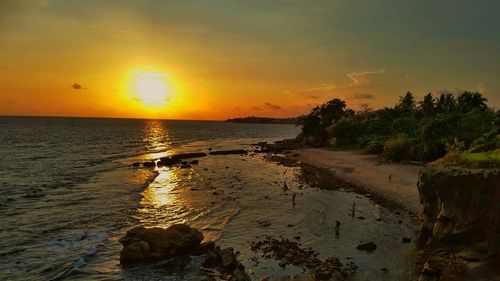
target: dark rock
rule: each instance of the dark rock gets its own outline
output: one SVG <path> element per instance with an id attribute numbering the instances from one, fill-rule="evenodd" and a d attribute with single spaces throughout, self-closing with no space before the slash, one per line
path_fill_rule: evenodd
<path id="1" fill-rule="evenodd" d="M 182 160 L 185 159 L 203 157 L 207 156 L 207 154 L 205 153 L 200 152 L 196 152 L 194 153 L 186 153 L 176 154 L 166 157 L 162 157 L 158 163 L 158 165 L 165 166 L 170 166 L 181 163 Z"/>
<path id="2" fill-rule="evenodd" d="M 366 217 L 360 216 L 359 215 L 358 219 L 364 220 L 365 218 Z"/>
<path id="3" fill-rule="evenodd" d="M 382 272 L 387 273 L 389 273 L 389 270 L 386 268 L 382 268 L 382 270 L 381 268 Z"/>
<path id="4" fill-rule="evenodd" d="M 407 237 L 403 237 L 402 240 L 403 243 L 411 243 L 412 239 Z"/>
<path id="5" fill-rule="evenodd" d="M 199 164 L 199 160 L 192 160 L 190 163 L 194 165 L 195 165 Z"/>
<path id="6" fill-rule="evenodd" d="M 191 165 L 187 164 L 181 164 L 180 167 L 181 168 L 185 169 L 186 168 L 191 168 Z"/>
<path id="7" fill-rule="evenodd" d="M 237 268 L 233 270 L 232 275 L 233 275 L 231 279 L 230 277 L 230 280 L 239 281 L 249 281 L 251 280 L 249 276 L 246 273 L 243 267 L 237 267 Z"/>
<path id="8" fill-rule="evenodd" d="M 229 269 L 235 268 L 237 264 L 236 263 L 238 262 L 233 248 L 226 248 L 221 251 L 221 264 L 224 268 Z"/>
<path id="9" fill-rule="evenodd" d="M 119 241 L 123 246 L 120 256 L 120 262 L 123 264 L 132 264 L 144 262 L 150 260 L 163 260 L 178 256 L 192 253 L 200 248 L 200 243 L 204 238 L 201 232 L 184 224 L 173 225 L 166 229 L 160 228 L 151 228 L 137 227 L 130 230 Z"/>
<path id="10" fill-rule="evenodd" d="M 155 167 L 156 165 L 157 164 L 153 161 L 147 161 L 149 162 L 144 162 L 143 165 L 145 167 Z"/>
<path id="11" fill-rule="evenodd" d="M 132 166 L 137 167 L 141 166 L 140 165 L 140 162 L 134 162 L 132 165 Z"/>
<path id="12" fill-rule="evenodd" d="M 209 155 L 224 155 L 237 154 L 241 155 L 246 154 L 248 154 L 248 152 L 247 150 L 239 149 L 237 150 L 231 150 L 213 151 L 209 152 Z"/>
<path id="13" fill-rule="evenodd" d="M 366 251 L 370 252 L 375 250 L 377 248 L 376 244 L 372 242 L 368 242 L 368 243 L 358 245 L 356 248 L 358 250 L 362 251 Z"/>
<path id="14" fill-rule="evenodd" d="M 245 272 L 244 267 L 237 259 L 236 254 L 233 248 L 222 249 L 218 246 L 214 246 L 207 254 L 202 264 L 204 267 L 209 268 L 215 269 L 222 274 L 230 276 L 229 280 L 240 281 L 249 281 L 251 280 Z"/>

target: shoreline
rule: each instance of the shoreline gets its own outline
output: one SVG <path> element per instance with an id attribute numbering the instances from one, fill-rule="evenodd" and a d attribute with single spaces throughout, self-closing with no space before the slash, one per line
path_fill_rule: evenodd
<path id="1" fill-rule="evenodd" d="M 423 168 L 422 166 L 396 163 L 381 163 L 378 156 L 349 151 L 334 151 L 318 148 L 299 148 L 293 150 L 289 155 L 290 159 L 303 163 L 328 171 L 335 177 L 348 183 L 361 187 L 363 191 L 371 193 L 380 200 L 395 203 L 399 207 L 418 215 L 424 209 L 420 202 L 417 186 L 419 174 Z"/>
<path id="2" fill-rule="evenodd" d="M 262 147 L 261 152 L 268 152 L 268 160 L 274 161 L 286 166 L 300 166 L 302 170 L 302 180 L 311 184 L 311 186 L 329 190 L 350 190 L 370 198 L 376 203 L 389 207 L 404 210 L 416 216 L 420 214 L 423 209 L 417 188 L 418 178 L 424 166 L 419 165 L 396 163 L 383 163 L 377 155 L 351 151 L 334 151 L 323 148 L 317 148 L 303 147 L 294 140 L 285 140 L 274 144 L 256 144 Z"/>

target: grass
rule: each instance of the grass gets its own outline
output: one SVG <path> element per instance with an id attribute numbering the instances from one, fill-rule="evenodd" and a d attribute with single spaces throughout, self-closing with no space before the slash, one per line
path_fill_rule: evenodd
<path id="1" fill-rule="evenodd" d="M 455 152 L 450 152 L 444 157 L 433 162 L 432 164 L 436 166 L 460 166 L 470 168 L 500 168 L 500 149 L 486 152 L 474 153 L 461 152 L 453 151 Z"/>
<path id="2" fill-rule="evenodd" d="M 466 166 L 475 167 L 500 167 L 500 150 L 493 151 L 476 153 L 464 153 L 460 155 L 459 162 L 460 163 Z"/>

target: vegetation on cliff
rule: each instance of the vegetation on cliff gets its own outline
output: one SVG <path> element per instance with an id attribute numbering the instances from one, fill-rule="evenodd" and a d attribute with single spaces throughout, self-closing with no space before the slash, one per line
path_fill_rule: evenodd
<path id="1" fill-rule="evenodd" d="M 500 112 L 487 106 L 487 100 L 480 93 L 466 92 L 457 96 L 446 93 L 435 98 L 430 92 L 421 101 L 416 101 L 414 95 L 409 92 L 402 96 L 394 107 L 388 107 L 378 110 L 371 110 L 368 106 L 364 106 L 362 111 L 356 111 L 348 108 L 343 100 L 333 99 L 322 105 L 315 108 L 307 115 L 300 117 L 298 122 L 302 125 L 301 139 L 311 145 L 316 146 L 358 147 L 370 153 L 380 154 L 393 161 L 409 160 L 430 161 L 443 157 L 449 152 L 482 153 L 500 148 Z M 474 158 L 474 154 L 469 154 L 463 159 Z"/>

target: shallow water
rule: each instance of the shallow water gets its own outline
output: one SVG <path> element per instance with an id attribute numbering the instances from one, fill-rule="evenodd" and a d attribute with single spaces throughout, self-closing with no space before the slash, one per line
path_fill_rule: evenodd
<path id="1" fill-rule="evenodd" d="M 89 280 L 198 280 L 197 269 L 202 259 L 196 257 L 185 267 L 176 269 L 160 264 L 124 268 L 119 265 L 120 237 L 129 229 L 137 225 L 166 227 L 174 223 L 185 222 L 203 230 L 206 239 L 216 240 L 225 247 L 233 247 L 241 252 L 240 259 L 254 274 L 255 279 L 268 276 L 277 277 L 302 273 L 301 269 L 290 267 L 282 269 L 277 262 L 254 258 L 261 256 L 249 249 L 251 242 L 266 234 L 291 238 L 299 235 L 301 244 L 315 248 L 322 258 L 337 256 L 345 263 L 350 257 L 359 267 L 354 280 L 411 280 L 413 244 L 402 244 L 402 237 L 414 238 L 415 224 L 411 218 L 375 205 L 366 197 L 344 191 L 323 191 L 298 185 L 299 168 L 284 167 L 264 160 L 261 156 L 211 156 L 200 159 L 200 164 L 188 169 L 173 168 L 139 169 L 129 166 L 133 161 L 153 159 L 176 152 L 248 147 L 250 143 L 293 137 L 299 132 L 296 127 L 284 125 L 257 125 L 216 122 L 126 120 L 58 118 L 0 118 L 0 127 L 4 133 L 0 136 L 0 190 L 3 195 L 0 202 L 0 257 L 0 280 Z M 379 248 L 371 253 L 356 251 L 357 244 L 374 241 Z M 283 180 L 298 194 L 296 207 L 291 205 L 291 192 L 283 192 Z M 341 235 L 334 235 L 335 220 L 341 221 Z M 350 216 L 352 202 L 356 202 L 356 218 Z M 260 220 L 269 220 L 270 226 L 262 227 Z M 386 267 L 390 273 L 381 272 Z"/>

